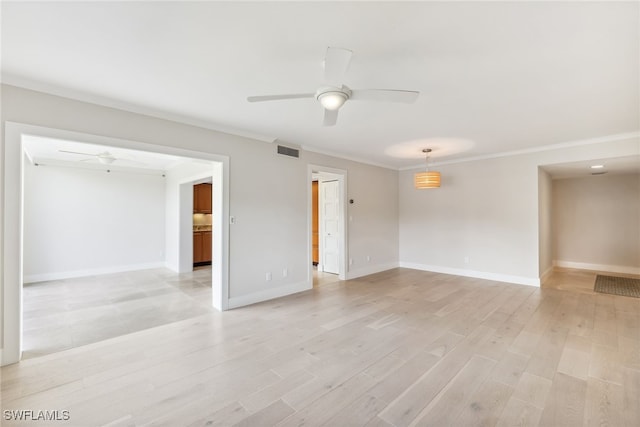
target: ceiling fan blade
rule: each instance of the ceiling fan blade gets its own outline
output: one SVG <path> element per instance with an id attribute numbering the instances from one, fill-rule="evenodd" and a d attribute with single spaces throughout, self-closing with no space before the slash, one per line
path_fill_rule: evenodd
<path id="1" fill-rule="evenodd" d="M 292 99 L 311 98 L 315 98 L 315 93 L 305 93 L 303 94 L 285 94 L 275 95 L 255 96 L 251 96 L 247 98 L 247 102 L 257 102 L 268 101 L 281 100 Z"/>
<path id="2" fill-rule="evenodd" d="M 89 156 L 96 156 L 96 154 L 88 153 L 77 152 L 64 150 L 58 150 L 59 152 L 66 153 L 82 155 Z"/>
<path id="3" fill-rule="evenodd" d="M 325 82 L 337 87 L 342 87 L 343 79 L 351 60 L 352 55 L 352 51 L 346 49 L 329 47 L 328 46 L 324 62 L 325 74 Z"/>
<path id="4" fill-rule="evenodd" d="M 412 103 L 416 101 L 420 93 L 417 91 L 397 90 L 377 89 L 365 89 L 363 90 L 353 90 L 349 100 L 383 101 L 386 102 Z"/>
<path id="5" fill-rule="evenodd" d="M 324 116 L 323 125 L 326 126 L 332 126 L 336 124 L 338 115 L 338 110 L 331 110 L 325 109 L 324 112 Z"/>

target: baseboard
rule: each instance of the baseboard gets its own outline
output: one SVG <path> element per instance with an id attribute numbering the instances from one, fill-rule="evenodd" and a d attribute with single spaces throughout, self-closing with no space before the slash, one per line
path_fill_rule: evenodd
<path id="1" fill-rule="evenodd" d="M 160 262 L 146 263 L 130 265 L 126 265 L 84 270 L 79 270 L 29 275 L 25 275 L 23 278 L 23 283 L 31 283 L 55 280 L 59 280 L 91 276 L 142 270 L 165 267 L 165 262 Z"/>
<path id="2" fill-rule="evenodd" d="M 414 263 L 404 262 L 400 262 L 399 267 L 434 272 L 460 276 L 477 278 L 496 281 L 532 286 L 539 287 L 540 285 L 540 279 L 536 277 L 517 276 L 463 269 Z"/>
<path id="3" fill-rule="evenodd" d="M 565 268 L 578 269 L 596 271 L 617 273 L 628 274 L 640 275 L 640 267 L 621 266 L 613 265 L 596 264 L 576 262 L 570 261 L 554 260 L 553 262 L 554 266 Z"/>
<path id="4" fill-rule="evenodd" d="M 312 289 L 312 283 L 308 281 L 286 285 L 242 296 L 229 298 L 228 305 L 228 309 L 236 308 L 253 304 L 277 298 Z"/>
<path id="5" fill-rule="evenodd" d="M 21 357 L 21 353 L 19 352 L 11 352 L 13 351 L 6 352 L 4 348 L 0 348 L 0 367 L 2 366 L 6 366 L 17 363 L 20 361 Z"/>
<path id="6" fill-rule="evenodd" d="M 549 277 L 553 272 L 553 268 L 554 268 L 553 264 L 543 272 L 540 276 L 540 283 L 541 285 L 544 284 Z"/>
<path id="7" fill-rule="evenodd" d="M 346 279 L 348 280 L 357 278 L 389 270 L 395 268 L 399 267 L 399 262 L 393 262 L 389 263 L 373 265 L 351 270 L 346 273 Z"/>

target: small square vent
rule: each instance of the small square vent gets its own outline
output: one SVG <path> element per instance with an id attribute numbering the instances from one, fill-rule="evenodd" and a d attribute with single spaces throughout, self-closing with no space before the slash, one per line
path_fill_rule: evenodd
<path id="1" fill-rule="evenodd" d="M 289 157 L 299 158 L 299 150 L 279 145 L 277 147 L 277 153 L 282 155 L 291 156 Z"/>

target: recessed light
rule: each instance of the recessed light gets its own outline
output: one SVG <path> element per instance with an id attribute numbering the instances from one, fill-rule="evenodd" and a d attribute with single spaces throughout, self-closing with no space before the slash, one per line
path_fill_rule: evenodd
<path id="1" fill-rule="evenodd" d="M 600 169 L 604 168 L 604 165 L 600 164 L 598 165 L 593 165 L 589 167 L 592 169 Z"/>

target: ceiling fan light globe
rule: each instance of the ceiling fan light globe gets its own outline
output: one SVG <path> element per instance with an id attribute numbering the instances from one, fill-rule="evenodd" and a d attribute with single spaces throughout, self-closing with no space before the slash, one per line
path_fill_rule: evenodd
<path id="1" fill-rule="evenodd" d="M 330 92 L 325 92 L 319 95 L 318 94 L 318 99 L 323 107 L 328 110 L 337 110 L 347 101 L 347 96 L 344 92 L 332 91 Z"/>

